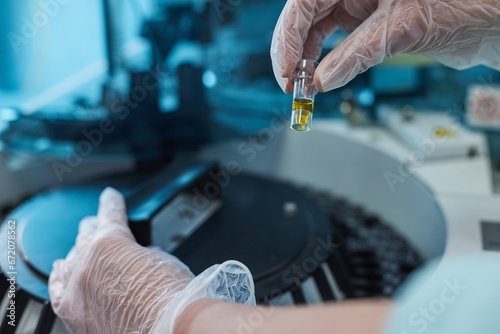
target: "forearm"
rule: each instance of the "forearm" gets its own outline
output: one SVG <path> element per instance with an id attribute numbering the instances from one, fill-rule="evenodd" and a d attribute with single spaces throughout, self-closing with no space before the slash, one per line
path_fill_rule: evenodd
<path id="1" fill-rule="evenodd" d="M 265 307 L 261 306 L 255 307 L 209 300 L 201 300 L 188 307 L 177 322 L 175 334 L 194 334 L 247 333 L 258 334 L 329 333 L 372 334 L 380 334 L 391 306 L 390 302 L 383 300 L 359 301 L 352 302 L 332 303 L 318 306 L 288 307 Z"/>
<path id="2" fill-rule="evenodd" d="M 498 46 L 500 42 L 500 0 L 478 0 L 467 2 L 463 2 L 452 0 L 443 0 L 436 2 L 432 19 L 427 26 L 434 27 L 415 52 L 424 54 L 456 69 L 464 69 L 479 65 L 483 65 L 500 70 L 500 56 Z M 446 15 L 450 12 L 454 15 Z"/>

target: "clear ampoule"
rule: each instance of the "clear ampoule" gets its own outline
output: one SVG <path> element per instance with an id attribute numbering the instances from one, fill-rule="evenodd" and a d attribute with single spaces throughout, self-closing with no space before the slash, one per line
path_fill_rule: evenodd
<path id="1" fill-rule="evenodd" d="M 312 118 L 316 91 L 314 83 L 314 72 L 317 64 L 314 60 L 306 59 L 302 59 L 298 63 L 291 79 L 294 86 L 292 111 L 291 122 L 291 128 L 296 131 L 305 132 L 311 129 Z"/>

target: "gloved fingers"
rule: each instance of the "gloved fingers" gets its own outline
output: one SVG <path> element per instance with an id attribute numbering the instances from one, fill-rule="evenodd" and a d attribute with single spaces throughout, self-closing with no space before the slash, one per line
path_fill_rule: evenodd
<path id="1" fill-rule="evenodd" d="M 323 46 L 323 40 L 327 37 L 335 32 L 338 28 L 338 24 L 335 18 L 330 15 L 326 16 L 312 26 L 309 31 L 307 38 L 305 42 L 302 57 L 304 59 L 310 59 L 317 60 L 321 54 Z"/>
<path id="2" fill-rule="evenodd" d="M 61 302 L 66 292 L 68 282 L 72 274 L 67 270 L 67 266 L 65 260 L 56 260 L 53 264 L 53 268 L 49 277 L 49 293 L 50 299 L 52 306 L 57 313 L 61 304 Z"/>
<path id="3" fill-rule="evenodd" d="M 436 39 L 437 34 L 436 25 L 432 18 L 433 14 L 433 5 L 428 2 L 420 2 L 409 1 L 402 2 L 396 7 L 391 8 L 389 2 L 380 7 L 380 11 L 386 14 L 379 19 L 385 21 L 386 29 L 386 56 L 391 57 L 399 53 L 405 52 L 410 53 L 418 51 L 422 46 L 424 50 L 428 47 L 432 49 L 433 45 L 432 39 Z M 425 35 L 434 36 L 428 41 L 424 42 Z"/>
<path id="4" fill-rule="evenodd" d="M 284 32 L 283 21 L 285 18 L 283 14 L 285 10 L 284 10 L 279 18 L 273 34 L 270 54 L 271 58 L 274 75 L 279 85 L 284 92 L 288 94 L 293 92 L 293 86 L 290 80 L 290 72 L 293 70 L 290 65 L 297 56 L 294 53 L 292 60 L 287 60 L 288 54 L 290 51 L 287 50 L 290 48 L 295 49 L 298 45 L 285 45 L 286 41 L 282 39 L 286 32 Z M 295 67 L 296 61 L 294 65 Z"/>
<path id="5" fill-rule="evenodd" d="M 339 4 L 339 8 L 343 10 L 337 14 L 340 18 L 344 18 L 347 14 L 352 19 L 362 22 L 372 15 L 372 13 L 376 11 L 379 5 L 380 1 L 376 0 L 371 1 L 344 1 Z"/>
<path id="6" fill-rule="evenodd" d="M 177 258 L 170 254 L 162 250 L 160 247 L 151 245 L 146 247 L 152 253 L 157 254 L 162 256 L 167 255 L 169 258 L 172 257 L 176 259 L 178 259 Z"/>
<path id="7" fill-rule="evenodd" d="M 281 77 L 281 73 L 279 72 L 278 67 L 274 67 L 273 65 L 273 72 L 278 83 L 280 87 L 285 93 L 289 94 L 293 92 L 293 85 L 291 82 L 291 81 L 290 77 L 287 78 Z"/>
<path id="8" fill-rule="evenodd" d="M 94 216 L 90 217 L 86 217 L 80 222 L 79 227 L 79 232 L 77 236 L 75 245 L 72 248 L 67 255 L 64 261 L 65 261 L 66 270 L 70 273 L 74 270 L 74 268 L 85 254 L 89 248 L 90 241 L 92 240 L 95 234 L 97 227 L 97 218 Z"/>
<path id="9" fill-rule="evenodd" d="M 250 305 L 255 305 L 255 289 L 251 273 L 245 265 L 237 261 L 231 260 L 219 265 L 214 265 L 207 269 L 191 280 L 184 286 L 182 291 L 174 294 L 168 306 L 156 320 L 151 332 L 156 333 L 173 333 L 176 319 L 184 310 L 188 305 L 199 299 L 207 298 L 236 303 L 240 303 Z"/>
<path id="10" fill-rule="evenodd" d="M 51 305 L 56 315 L 62 320 L 65 325 L 72 333 L 81 332 L 85 332 L 80 324 L 85 323 L 81 316 L 85 316 L 83 298 L 81 295 L 78 285 L 78 277 L 71 273 L 67 269 L 67 264 L 65 260 L 56 260 L 53 265 L 53 269 L 49 277 L 48 286 Z"/>
<path id="11" fill-rule="evenodd" d="M 164 251 L 160 248 L 161 247 L 151 245 L 146 247 L 151 254 L 152 254 L 158 255 L 168 260 L 177 261 L 181 262 L 176 257 Z"/>
<path id="12" fill-rule="evenodd" d="M 192 278 L 196 276 L 191 272 L 190 268 L 175 256 L 171 254 L 166 252 L 159 247 L 155 246 L 148 246 L 147 248 L 150 254 L 148 255 L 149 261 L 153 261 L 163 268 L 153 270 L 160 273 L 164 270 L 163 280 L 165 277 L 169 277 L 174 280 L 178 280 L 186 278 Z"/>
<path id="13" fill-rule="evenodd" d="M 347 33 L 351 33 L 355 30 L 362 24 L 369 15 L 363 18 L 359 18 L 359 13 L 352 13 L 347 10 L 343 7 L 347 4 L 344 3 L 343 5 L 339 4 L 332 12 L 330 15 L 331 17 L 338 25 L 343 31 Z"/>
<path id="14" fill-rule="evenodd" d="M 94 236 L 97 228 L 97 217 L 94 216 L 90 217 L 86 217 L 79 223 L 79 231 L 75 244 L 71 249 L 65 259 L 61 259 L 54 262 L 52 271 L 49 278 L 49 293 L 53 307 L 60 315 L 64 313 L 60 308 L 61 301 L 66 291 L 68 283 L 76 268 L 78 268 L 81 264 L 81 260 L 89 249 L 90 241 Z"/>
<path id="15" fill-rule="evenodd" d="M 315 72 L 315 84 L 318 90 L 322 92 L 328 91 L 345 85 L 357 75 L 365 71 L 369 68 L 382 62 L 386 54 L 386 46 L 387 26 L 385 17 L 377 11 L 326 56 L 322 59 Z"/>
<path id="16" fill-rule="evenodd" d="M 92 234 L 96 231 L 97 225 L 97 217 L 95 216 L 87 216 L 82 219 L 79 224 L 78 232 L 79 236 L 87 235 Z"/>
<path id="17" fill-rule="evenodd" d="M 338 0 L 290 0 L 286 4 L 279 18 L 273 34 L 273 38 L 271 48 L 271 55 L 275 77 L 283 90 L 288 93 L 292 91 L 290 83 L 281 79 L 284 78 L 289 79 L 298 61 L 302 58 L 305 43 L 311 27 L 319 17 L 320 19 L 327 15 L 331 8 L 337 4 Z"/>
<path id="18" fill-rule="evenodd" d="M 89 216 L 91 217 L 86 217 L 80 222 L 79 227 L 79 231 L 77 236 L 75 245 L 78 250 L 83 250 L 87 248 L 90 241 L 94 236 L 97 229 L 98 221 L 96 216 Z"/>
<path id="19" fill-rule="evenodd" d="M 97 231 L 101 233 L 111 232 L 112 236 L 117 236 L 125 238 L 135 242 L 135 239 L 128 226 L 128 218 L 127 216 L 125 200 L 122 194 L 116 190 L 108 186 L 101 194 L 99 200 L 99 205 L 97 217 L 98 222 Z"/>
<path id="20" fill-rule="evenodd" d="M 292 83 L 290 78 L 282 78 L 280 73 L 275 69 L 273 67 L 273 72 L 275 76 L 275 78 L 278 84 L 284 93 L 289 94 L 291 94 L 293 91 L 293 83 Z"/>
<path id="21" fill-rule="evenodd" d="M 177 257 L 171 254 L 166 252 L 159 247 L 155 246 L 149 246 L 147 247 L 151 254 L 155 254 L 160 256 L 163 258 L 163 262 L 166 263 L 171 263 L 177 265 L 184 270 L 185 268 L 192 276 L 192 274 L 188 267 L 183 264 Z"/>

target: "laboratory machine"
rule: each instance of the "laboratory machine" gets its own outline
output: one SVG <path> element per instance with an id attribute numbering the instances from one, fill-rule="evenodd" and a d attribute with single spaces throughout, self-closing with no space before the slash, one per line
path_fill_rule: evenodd
<path id="1" fill-rule="evenodd" d="M 0 49 L 0 173 L 0 315 L 0 333 L 68 333 L 51 308 L 47 282 L 54 260 L 64 258 L 74 243 L 80 219 L 96 213 L 99 193 L 109 185 L 121 191 L 127 200 L 129 225 L 139 244 L 157 246 L 177 256 L 197 274 L 213 264 L 233 259 L 246 263 L 253 275 L 258 303 L 268 305 L 299 305 L 378 297 L 391 298 L 410 274 L 430 259 L 484 253 L 500 255 L 500 74 L 482 67 L 458 73 L 423 57 L 398 56 L 360 75 L 346 87 L 324 94 L 316 92 L 311 80 L 316 64 L 313 60 L 301 60 L 294 74 L 294 96 L 283 94 L 274 80 L 269 54 L 272 31 L 284 1 L 245 0 L 241 1 L 144 0 L 54 1 L 52 6 L 21 6 L 19 1 L 4 1 L 0 7 L 27 20 L 1 19 L 0 32 L 19 38 L 15 50 L 9 40 Z M 10 298 L 9 231 L 16 225 L 15 292 L 17 327 L 10 326 L 6 311 Z M 325 41 L 325 53 L 347 35 L 339 30 Z M 59 33 L 71 27 L 79 38 Z M 47 16 L 46 24 L 36 21 Z"/>

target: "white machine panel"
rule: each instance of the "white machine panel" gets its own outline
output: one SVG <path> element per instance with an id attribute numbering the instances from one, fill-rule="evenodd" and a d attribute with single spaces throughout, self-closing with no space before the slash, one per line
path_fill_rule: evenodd
<path id="1" fill-rule="evenodd" d="M 487 153 L 487 145 L 483 134 L 473 132 L 465 128 L 456 121 L 452 112 L 441 112 L 421 111 L 415 112 L 413 116 L 406 118 L 400 110 L 385 106 L 380 108 L 379 113 L 380 121 L 396 134 L 412 149 L 424 152 L 419 159 L 429 160 L 446 158 L 474 156 L 483 155 Z"/>

